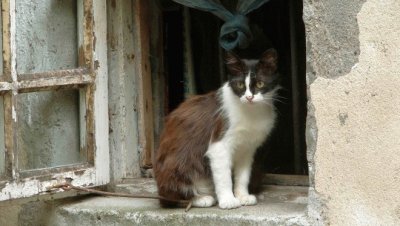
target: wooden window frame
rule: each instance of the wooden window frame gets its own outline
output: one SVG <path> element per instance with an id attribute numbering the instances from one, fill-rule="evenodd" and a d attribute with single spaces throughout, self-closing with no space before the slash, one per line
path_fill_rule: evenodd
<path id="1" fill-rule="evenodd" d="M 64 182 L 70 182 L 77 186 L 97 186 L 106 184 L 110 181 L 109 164 L 108 123 L 108 90 L 107 43 L 106 36 L 107 32 L 106 9 L 106 0 L 78 0 L 78 24 L 83 27 L 78 34 L 79 47 L 78 49 L 79 63 L 76 69 L 50 71 L 30 74 L 18 74 L 16 66 L 16 0 L 2 0 L 3 41 L 3 73 L 0 77 L 0 93 L 4 100 L 5 159 L 5 178 L 0 178 L 0 201 L 18 198 L 22 198 L 40 194 L 47 194 L 51 192 L 61 192 L 61 189 L 49 189 L 55 185 Z M 18 122 L 17 113 L 18 109 L 17 96 L 21 93 L 44 91 L 53 91 L 61 89 L 80 89 L 80 112 L 81 118 L 85 119 L 80 131 L 85 135 L 81 137 L 81 148 L 86 148 L 87 162 L 83 164 L 77 164 L 41 169 L 22 171 L 18 170 L 18 151 L 17 134 Z"/>

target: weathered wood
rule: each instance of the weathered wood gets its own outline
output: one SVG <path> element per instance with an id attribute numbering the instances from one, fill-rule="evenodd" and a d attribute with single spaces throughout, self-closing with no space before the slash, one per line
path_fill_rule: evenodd
<path id="1" fill-rule="evenodd" d="M 309 186 L 309 177 L 305 175 L 293 175 L 275 174 L 265 174 L 263 178 L 262 184 L 269 185 L 275 185 L 294 186 Z"/>
<path id="2" fill-rule="evenodd" d="M 34 178 L 38 180 L 41 181 L 51 180 L 52 175 L 71 171 L 75 171 L 77 175 L 78 174 L 84 174 L 84 173 L 87 169 L 88 168 L 92 167 L 92 165 L 87 163 L 76 163 L 78 164 L 74 164 L 66 166 L 57 167 L 42 169 L 27 170 L 19 172 L 20 177 L 21 179 L 25 178 L 29 178 L 36 177 Z"/>
<path id="3" fill-rule="evenodd" d="M 167 111 L 168 102 L 166 84 L 166 76 L 164 68 L 164 45 L 163 22 L 163 9 L 160 1 L 150 1 L 150 34 L 151 32 L 150 41 L 151 67 L 152 83 L 153 105 L 153 122 L 154 127 L 153 131 L 154 135 L 154 147 L 156 150 L 159 145 L 159 137 L 160 137 L 164 122 L 164 118 Z"/>
<path id="4" fill-rule="evenodd" d="M 16 133 L 17 129 L 17 123 L 16 110 L 15 108 L 16 104 L 16 100 L 15 93 L 11 92 L 4 95 L 4 121 L 5 147 L 6 154 L 5 157 L 5 174 L 6 178 L 10 178 L 17 179 L 18 177 L 16 170 L 16 167 L 17 139 Z"/>
<path id="5" fill-rule="evenodd" d="M 87 147 L 93 149 L 93 157 L 90 156 L 91 152 L 88 153 L 88 159 L 94 158 L 94 163 L 96 170 L 95 185 L 103 185 L 109 183 L 110 179 L 109 141 L 109 136 L 108 93 L 108 75 L 107 52 L 107 23 L 106 0 L 91 0 L 93 13 L 93 29 L 91 33 L 95 36 L 89 42 L 93 43 L 89 58 L 93 58 L 91 62 L 95 77 L 95 84 L 88 86 L 87 96 L 93 92 L 93 104 L 87 99 L 87 105 L 88 110 L 93 105 L 93 116 L 88 113 L 87 117 L 93 117 L 93 130 L 91 130 L 89 126 L 87 132 L 88 136 L 93 131 L 94 140 L 90 140 L 90 135 L 87 139 L 88 144 L 95 145 L 92 147 Z M 84 28 L 88 30 L 90 28 Z"/>
<path id="6" fill-rule="evenodd" d="M 80 66 L 89 67 L 93 74 L 94 66 L 93 54 L 94 48 L 95 38 L 93 30 L 94 29 L 93 0 L 84 0 L 77 3 L 83 3 L 83 9 L 81 4 L 78 8 L 78 18 L 79 24 L 83 23 L 83 32 L 78 32 L 79 57 L 78 61 Z M 95 146 L 96 139 L 95 135 L 94 102 L 94 86 L 90 85 L 80 93 L 81 106 L 83 100 L 84 109 L 81 110 L 81 120 L 85 121 L 81 124 L 82 132 L 81 141 L 86 142 L 83 144 L 81 144 L 81 149 L 86 151 L 86 155 L 87 160 L 90 164 L 95 165 Z M 81 10 L 83 13 L 83 17 L 80 17 Z M 95 74 L 91 75 L 95 76 Z"/>
<path id="7" fill-rule="evenodd" d="M 94 186 L 103 185 L 109 182 L 108 118 L 107 69 L 106 22 L 106 0 L 83 0 L 84 23 L 84 43 L 82 49 L 82 58 L 80 66 L 87 69 L 78 69 L 20 75 L 17 80 L 16 66 L 15 23 L 15 0 L 4 0 L 2 5 L 3 27 L 3 39 L 4 81 L 0 85 L 0 92 L 3 91 L 4 101 L 6 164 L 6 174 L 8 181 L 0 183 L 0 201 L 18 198 L 23 198 L 47 192 L 47 188 L 57 183 L 71 181 L 78 186 Z M 60 88 L 71 88 L 85 86 L 84 103 L 86 108 L 84 117 L 86 128 L 86 149 L 88 157 L 88 163 L 25 171 L 18 171 L 18 155 L 17 130 L 18 126 L 17 113 L 18 109 L 17 102 L 17 95 L 21 92 L 31 92 L 41 90 L 56 90 Z"/>
<path id="8" fill-rule="evenodd" d="M 6 0 L 2 2 L 3 37 L 3 74 L 6 81 L 10 82 L 10 90 L 4 97 L 4 118 L 5 123 L 4 127 L 5 135 L 5 146 L 6 154 L 5 158 L 6 172 L 6 176 L 15 180 L 18 180 L 18 174 L 16 169 L 17 163 L 17 155 L 18 151 L 17 142 L 17 137 L 16 133 L 18 124 L 16 111 L 17 109 L 17 100 L 16 96 L 17 94 L 16 85 L 17 80 L 16 65 L 16 43 L 15 0 Z"/>
<path id="9" fill-rule="evenodd" d="M 78 76 L 89 75 L 90 71 L 86 68 L 80 68 L 76 69 L 72 69 L 62 70 L 43 72 L 39 73 L 23 74 L 18 74 L 18 81 L 22 82 L 23 81 L 28 81 L 42 79 L 62 79 L 65 77 Z"/>
<path id="10" fill-rule="evenodd" d="M 138 124 L 139 134 L 139 151 L 142 157 L 141 163 L 141 167 L 148 168 L 152 166 L 152 155 L 154 148 L 153 121 L 152 87 L 151 86 L 151 74 L 149 56 L 150 58 L 149 41 L 149 19 L 148 17 L 149 13 L 148 0 L 138 0 L 134 2 L 134 14 L 133 16 L 135 28 L 136 38 L 135 42 L 136 48 L 134 61 L 137 69 L 138 92 L 139 114 Z"/>
<path id="11" fill-rule="evenodd" d="M 111 176 L 114 181 L 118 181 L 127 176 L 134 177 L 140 177 L 141 173 L 140 168 L 140 157 L 137 148 L 139 146 L 138 133 L 137 90 L 135 86 L 138 80 L 136 75 L 135 54 L 137 44 L 135 43 L 133 18 L 133 5 L 135 1 L 127 0 L 120 0 L 118 1 L 107 1 L 108 39 L 108 49 L 109 83 L 108 87 L 109 93 L 109 110 L 110 118 L 109 122 L 110 128 L 110 160 Z"/>
<path id="12" fill-rule="evenodd" d="M 61 77 L 52 77 L 36 79 L 24 80 L 17 83 L 16 87 L 19 93 L 20 92 L 29 92 L 41 90 L 54 90 L 61 86 L 71 86 L 75 85 L 75 86 L 93 83 L 94 79 L 93 78 L 90 74 L 83 74 L 81 75 L 68 75 Z"/>
<path id="13" fill-rule="evenodd" d="M 0 92 L 9 91 L 13 89 L 12 83 L 6 82 L 0 82 Z"/>
<path id="14" fill-rule="evenodd" d="M 15 14 L 15 0 L 3 0 L 1 5 L 2 9 L 3 37 L 2 36 L 3 44 L 3 75 L 6 81 L 13 82 L 11 81 L 16 81 L 16 71 L 12 69 L 13 66 L 15 70 L 16 65 L 15 52 L 16 48 L 15 33 L 16 35 Z"/>

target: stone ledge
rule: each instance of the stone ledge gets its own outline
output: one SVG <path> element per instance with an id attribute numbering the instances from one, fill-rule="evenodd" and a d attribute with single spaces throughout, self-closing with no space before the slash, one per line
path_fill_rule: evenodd
<path id="1" fill-rule="evenodd" d="M 258 197 L 259 203 L 255 206 L 247 206 L 231 210 L 223 210 L 216 207 L 208 208 L 192 208 L 189 212 L 185 213 L 183 209 L 161 209 L 157 200 L 147 199 L 126 198 L 112 197 L 91 197 L 60 206 L 52 213 L 51 221 L 50 225 L 78 225 L 82 226 L 89 225 L 231 225 L 308 225 L 306 214 L 307 206 L 307 187 L 291 186 L 266 186 L 264 192 Z M 138 180 L 137 183 L 118 185 L 116 190 L 120 192 L 127 192 L 139 194 L 150 193 L 154 193 L 154 182 L 148 180 Z"/>

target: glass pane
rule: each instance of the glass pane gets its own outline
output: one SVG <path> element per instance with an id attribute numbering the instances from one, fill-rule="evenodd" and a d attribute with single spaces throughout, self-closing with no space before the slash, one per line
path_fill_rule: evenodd
<path id="1" fill-rule="evenodd" d="M 4 133 L 4 111 L 3 98 L 4 97 L 0 96 L 0 177 L 1 179 L 4 174 L 5 170 L 5 150 Z"/>
<path id="2" fill-rule="evenodd" d="M 41 72 L 62 69 L 67 69 L 76 68 L 78 64 L 77 8 L 77 0 L 38 0 L 32 1 L 20 0 L 16 0 L 16 21 L 17 63 L 17 69 L 18 73 L 28 73 Z"/>
<path id="3" fill-rule="evenodd" d="M 80 123 L 79 100 L 79 90 L 65 90 L 61 91 L 48 91 L 44 92 L 20 94 L 18 97 L 18 109 L 17 113 L 18 121 L 18 161 L 19 169 L 24 170 L 61 166 L 77 163 L 82 163 L 86 161 L 86 152 L 80 149 Z"/>

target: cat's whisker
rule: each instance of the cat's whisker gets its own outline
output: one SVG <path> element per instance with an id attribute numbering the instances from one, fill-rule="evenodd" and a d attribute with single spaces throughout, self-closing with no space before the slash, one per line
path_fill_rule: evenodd
<path id="1" fill-rule="evenodd" d="M 280 96 L 276 96 L 273 98 L 276 98 L 288 100 L 289 98 L 288 97 Z"/>
<path id="2" fill-rule="evenodd" d="M 280 103 L 287 104 L 287 102 L 285 102 L 279 99 L 274 99 L 272 100 Z"/>

